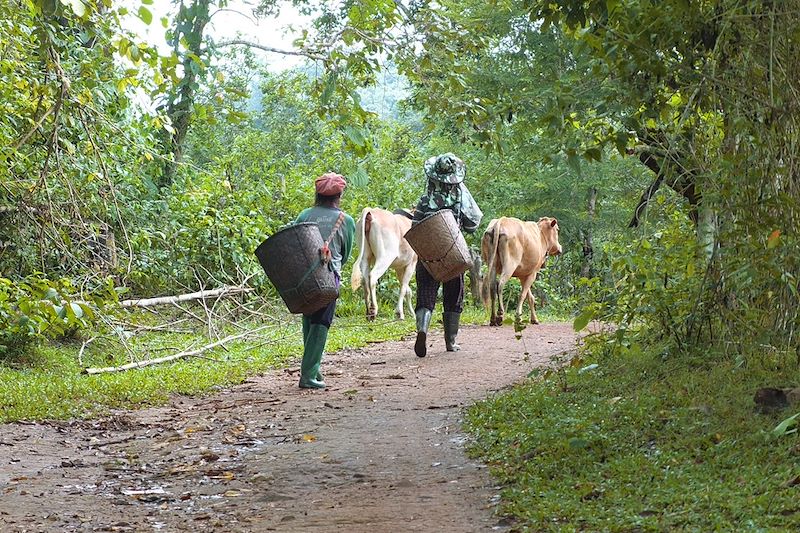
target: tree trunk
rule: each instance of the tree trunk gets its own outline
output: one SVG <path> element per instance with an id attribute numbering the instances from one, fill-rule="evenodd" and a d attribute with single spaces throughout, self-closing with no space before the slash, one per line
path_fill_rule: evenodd
<path id="1" fill-rule="evenodd" d="M 593 273 L 593 249 L 592 230 L 594 223 L 597 194 L 597 188 L 592 186 L 589 190 L 587 206 L 588 210 L 588 220 L 586 228 L 580 231 L 580 234 L 583 245 L 583 261 L 581 271 L 581 277 L 590 278 Z"/>
<path id="2" fill-rule="evenodd" d="M 174 32 L 173 49 L 179 54 L 181 41 L 186 44 L 186 50 L 182 55 L 183 77 L 177 85 L 177 95 L 173 94 L 167 105 L 167 114 L 172 123 L 172 132 L 165 133 L 164 148 L 172 155 L 172 159 L 166 162 L 159 183 L 159 187 L 168 187 L 173 183 L 178 166 L 182 160 L 184 143 L 191 121 L 192 111 L 198 86 L 198 75 L 205 67 L 196 61 L 205 54 L 203 44 L 203 32 L 210 19 L 209 10 L 210 0 L 194 0 L 188 8 L 181 2 Z"/>
<path id="3" fill-rule="evenodd" d="M 713 208 L 706 202 L 702 202 L 698 207 L 697 235 L 700 246 L 703 251 L 703 254 L 706 260 L 711 260 L 713 254 L 716 241 L 717 225 L 717 220 L 716 213 Z"/>

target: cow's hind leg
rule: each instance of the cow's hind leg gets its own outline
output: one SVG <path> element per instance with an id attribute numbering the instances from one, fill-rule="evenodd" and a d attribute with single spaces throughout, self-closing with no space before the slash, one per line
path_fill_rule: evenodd
<path id="1" fill-rule="evenodd" d="M 366 311 L 366 319 L 370 321 L 374 320 L 377 312 L 377 303 L 374 297 L 375 292 L 374 281 L 371 276 L 374 269 L 375 256 L 369 250 L 369 253 L 365 253 L 359 266 L 362 274 L 362 284 L 364 291 L 364 296 Z"/>
<path id="2" fill-rule="evenodd" d="M 378 282 L 388 269 L 392 262 L 393 258 L 387 258 L 385 254 L 382 256 L 378 255 L 369 275 L 369 278 L 371 305 L 368 311 L 368 320 L 374 320 L 377 315 L 378 310 L 377 289 Z M 379 247 L 374 244 L 373 243 L 373 249 Z"/>
<path id="3" fill-rule="evenodd" d="M 497 310 L 495 321 L 495 326 L 502 326 L 503 321 L 505 316 L 505 304 L 503 296 L 505 284 L 506 282 L 501 279 L 496 282 Z"/>
<path id="4" fill-rule="evenodd" d="M 485 283 L 489 283 L 490 297 L 490 310 L 491 314 L 490 321 L 490 326 L 497 326 L 502 323 L 497 321 L 498 307 L 497 303 L 498 299 L 498 285 L 496 278 L 492 280 L 485 280 Z"/>
<path id="5" fill-rule="evenodd" d="M 370 270 L 369 261 L 365 254 L 360 265 L 354 265 L 354 268 L 360 268 L 362 275 L 362 287 L 364 292 L 364 296 L 366 315 L 367 320 L 371 320 L 375 317 L 370 314 L 372 309 L 371 300 Z"/>
<path id="6" fill-rule="evenodd" d="M 502 325 L 505 315 L 505 303 L 503 298 L 504 286 L 511 278 L 514 271 L 514 267 L 508 264 L 503 264 L 502 269 L 497 282 L 498 308 L 497 325 Z M 505 245 L 505 239 L 501 239 L 501 245 Z M 503 256 L 508 257 L 507 252 Z"/>
<path id="7" fill-rule="evenodd" d="M 404 320 L 404 302 L 407 301 L 411 314 L 415 314 L 413 308 L 411 305 L 410 286 L 409 286 L 411 277 L 415 270 L 414 266 L 406 264 L 397 268 L 396 271 L 397 276 L 400 283 L 400 288 L 398 302 L 396 309 L 396 315 L 400 320 Z"/>

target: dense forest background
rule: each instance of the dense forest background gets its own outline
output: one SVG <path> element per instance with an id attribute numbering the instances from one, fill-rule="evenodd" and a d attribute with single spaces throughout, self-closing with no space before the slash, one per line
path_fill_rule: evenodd
<path id="1" fill-rule="evenodd" d="M 468 163 L 468 185 L 489 219 L 505 215 L 528 219 L 554 215 L 561 223 L 565 255 L 546 269 L 536 291 L 553 314 L 576 317 L 578 329 L 594 318 L 617 325 L 604 341 L 607 351 L 655 349 L 666 355 L 700 353 L 705 357 L 797 356 L 797 327 L 798 105 L 798 3 L 762 0 L 670 1 L 477 1 L 400 3 L 376 0 L 327 4 L 295 0 L 294 7 L 314 17 L 312 27 L 290 52 L 307 58 L 303 66 L 280 73 L 268 71 L 263 55 L 277 53 L 243 40 L 216 43 L 205 30 L 216 11 L 230 7 L 225 0 L 173 1 L 170 16 L 155 21 L 150 0 L 123 4 L 106 0 L 11 0 L 0 5 L 0 275 L 0 326 L 5 354 L 41 339 L 74 335 L 101 326 L 120 298 L 164 295 L 245 282 L 270 298 L 276 297 L 251 254 L 257 245 L 311 202 L 313 178 L 330 169 L 346 174 L 350 182 L 343 207 L 356 216 L 365 205 L 392 208 L 412 206 L 422 189 L 421 162 L 438 152 L 454 151 Z M 130 32 L 121 21 L 131 17 L 165 29 L 169 53 Z M 281 3 L 263 0 L 252 15 L 268 19 L 281 11 Z M 342 313 L 361 313 L 355 295 Z M 396 287 L 388 277 L 381 290 L 390 299 Z"/>

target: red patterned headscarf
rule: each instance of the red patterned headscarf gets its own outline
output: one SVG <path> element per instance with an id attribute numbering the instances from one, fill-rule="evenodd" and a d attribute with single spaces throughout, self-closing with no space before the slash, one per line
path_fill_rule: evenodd
<path id="1" fill-rule="evenodd" d="M 343 176 L 339 174 L 331 172 L 328 172 L 318 177 L 315 181 L 315 188 L 317 193 L 324 196 L 334 196 L 340 194 L 346 187 L 346 182 Z"/>

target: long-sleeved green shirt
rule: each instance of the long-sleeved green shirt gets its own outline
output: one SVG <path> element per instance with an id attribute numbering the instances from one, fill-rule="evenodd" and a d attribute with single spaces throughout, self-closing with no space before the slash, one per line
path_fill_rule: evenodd
<path id="1" fill-rule="evenodd" d="M 352 217 L 345 213 L 344 220 L 338 232 L 331 240 L 329 244 L 332 259 L 330 264 L 340 277 L 343 264 L 347 262 L 352 250 L 355 231 L 355 223 Z M 316 222 L 319 227 L 323 240 L 328 238 L 342 210 L 336 208 L 321 206 L 315 206 L 304 210 L 299 215 L 294 223 L 307 222 Z"/>

